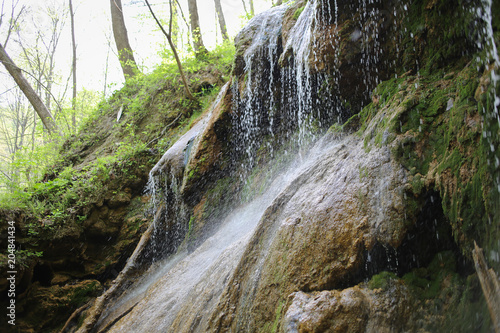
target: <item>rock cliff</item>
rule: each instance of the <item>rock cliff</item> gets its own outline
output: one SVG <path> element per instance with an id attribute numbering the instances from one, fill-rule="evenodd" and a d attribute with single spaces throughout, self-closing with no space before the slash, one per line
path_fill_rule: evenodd
<path id="1" fill-rule="evenodd" d="M 67 326 L 68 331 L 155 332 L 318 332 L 495 331 L 495 312 L 490 310 L 496 296 L 484 293 L 474 262 L 474 242 L 484 249 L 487 263 L 498 273 L 500 228 L 499 166 L 498 57 L 496 46 L 500 31 L 500 4 L 489 1 L 458 1 L 438 0 L 388 1 L 299 0 L 278 6 L 253 18 L 235 39 L 236 51 L 230 77 L 213 103 L 194 125 L 187 125 L 163 151 L 154 153 L 155 167 L 150 161 L 136 185 L 128 185 L 97 203 L 78 230 L 103 242 L 94 251 L 104 251 L 108 237 L 124 248 L 113 247 L 113 261 L 127 246 L 129 256 L 141 233 L 148 235 L 111 289 L 76 313 Z M 89 298 L 101 292 L 102 279 L 88 273 L 66 279 L 56 270 L 55 259 L 45 254 L 31 275 L 52 295 L 68 295 L 76 277 L 78 287 L 93 289 L 84 295 Z M 132 217 L 134 203 L 149 201 L 152 208 L 136 231 L 123 233 Z M 145 185 L 149 168 L 149 195 L 141 196 L 136 188 Z M 178 121 L 177 113 L 162 121 L 165 125 Z M 126 263 L 109 265 L 120 270 Z"/>

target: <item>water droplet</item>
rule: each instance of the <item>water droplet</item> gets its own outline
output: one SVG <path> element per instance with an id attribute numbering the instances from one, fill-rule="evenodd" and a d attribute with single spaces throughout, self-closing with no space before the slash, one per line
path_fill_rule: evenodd
<path id="1" fill-rule="evenodd" d="M 454 103 L 454 102 L 453 98 L 450 98 L 447 103 L 447 106 L 446 111 L 448 111 L 453 107 Z"/>

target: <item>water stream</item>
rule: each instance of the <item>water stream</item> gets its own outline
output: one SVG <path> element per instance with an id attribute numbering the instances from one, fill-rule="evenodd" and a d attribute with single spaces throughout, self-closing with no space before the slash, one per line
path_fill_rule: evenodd
<path id="1" fill-rule="evenodd" d="M 136 285 L 131 292 L 125 293 L 108 313 L 122 314 L 131 311 L 112 327 L 110 332 L 176 332 L 196 330 L 204 331 L 216 303 L 224 288 L 227 281 L 237 265 L 264 213 L 280 193 L 295 180 L 324 157 L 323 146 L 321 142 L 305 156 L 300 156 L 295 160 L 274 179 L 265 192 L 249 202 L 228 213 L 221 226 L 215 233 L 191 253 L 181 252 L 154 266 Z M 191 327 L 184 327 L 185 323 L 189 323 Z M 185 318 L 193 315 L 199 318 Z M 102 321 L 109 322 L 109 318 Z"/>
<path id="2" fill-rule="evenodd" d="M 249 202 L 227 212 L 212 235 L 191 252 L 179 248 L 187 229 L 187 216 L 181 196 L 182 174 L 210 117 L 211 113 L 181 138 L 152 170 L 148 187 L 154 212 L 155 234 L 152 247 L 154 263 L 148 271 L 135 281 L 133 286 L 109 307 L 99 323 L 101 328 L 113 324 L 109 332 L 203 332 L 215 329 L 210 327 L 214 312 L 241 262 L 252 241 L 258 239 L 256 234 L 266 222 L 266 213 L 280 207 L 279 198 L 296 196 L 290 188 L 300 181 L 305 183 L 312 173 L 321 174 L 307 184 L 309 189 L 321 188 L 324 192 L 318 202 L 331 195 L 343 195 L 336 187 L 344 186 L 350 191 L 348 176 L 358 183 L 357 193 L 351 193 L 353 198 L 368 198 L 365 217 L 373 219 L 363 227 L 377 229 L 385 228 L 384 222 L 390 214 L 400 214 L 403 190 L 394 185 L 396 178 L 402 185 L 405 172 L 392 169 L 389 150 L 381 149 L 377 158 L 365 152 L 361 143 L 353 137 L 345 140 L 332 139 L 329 134 L 319 140 L 319 133 L 337 120 L 343 119 L 345 110 L 335 94 L 339 81 L 337 68 L 327 75 L 317 70 L 324 58 L 314 50 L 317 43 L 331 43 L 332 37 L 318 36 L 320 20 L 325 20 L 337 26 L 338 14 L 337 0 L 321 7 L 322 12 L 318 13 L 318 0 L 309 0 L 289 32 L 286 44 L 282 44 L 282 22 L 289 4 L 278 6 L 252 19 L 238 38 L 250 33 L 253 37 L 243 56 L 245 76 L 233 80 L 231 86 L 226 86 L 221 90 L 231 89 L 233 97 L 232 130 L 236 132 L 234 146 L 242 172 L 241 177 L 246 179 L 255 166 L 257 150 L 267 143 L 271 156 L 275 157 L 277 142 L 283 143 L 293 138 L 295 145 L 302 148 L 295 158 L 266 186 L 266 190 Z M 384 61 L 378 27 L 375 23 L 383 13 L 367 5 L 378 1 L 359 1 L 360 18 L 371 24 L 361 24 L 352 37 L 363 39 L 361 64 L 365 89 L 379 83 L 377 67 Z M 485 28 L 483 46 L 489 47 L 488 55 L 497 71 L 500 64 L 491 29 L 491 0 L 476 12 L 487 24 Z M 241 292 L 239 303 L 244 307 L 251 303 L 265 259 L 265 248 L 254 266 L 255 270 L 248 274 L 250 287 Z M 364 190 L 360 173 L 373 170 L 379 172 L 375 181 L 370 180 L 371 190 Z M 277 223 L 267 231 L 262 247 L 270 246 L 278 229 L 282 227 Z M 495 94 L 493 109 L 490 116 L 500 123 L 498 112 L 500 100 Z M 397 231 L 384 229 L 376 236 L 389 238 Z M 497 87 L 498 75 L 492 71 L 493 87 Z M 240 318 L 240 329 L 244 331 L 247 324 Z M 485 130 L 484 135 L 497 137 L 498 133 L 491 133 Z M 342 181 L 330 175 L 346 175 Z M 334 204 L 341 199 L 330 198 Z M 222 92 L 215 104 L 220 103 Z M 417 79 L 420 70 L 417 62 Z M 165 253 L 173 254 L 165 259 Z M 395 34 L 397 40 L 402 34 Z M 497 183 L 500 192 L 500 179 Z"/>

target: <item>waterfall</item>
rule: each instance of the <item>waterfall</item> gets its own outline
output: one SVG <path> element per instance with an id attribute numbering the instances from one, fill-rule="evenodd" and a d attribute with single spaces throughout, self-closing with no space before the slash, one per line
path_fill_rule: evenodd
<path id="1" fill-rule="evenodd" d="M 267 186 L 267 190 L 246 204 L 229 212 L 217 231 L 191 253 L 179 247 L 188 230 L 188 215 L 181 195 L 186 167 L 214 110 L 229 86 L 224 87 L 208 114 L 169 149 L 151 171 L 146 191 L 150 199 L 150 214 L 153 218 L 153 234 L 146 258 L 153 263 L 150 269 L 134 281 L 132 287 L 107 308 L 98 325 L 102 328 L 112 324 L 111 332 L 166 331 L 188 331 L 183 322 L 192 323 L 198 331 L 206 330 L 216 303 L 226 287 L 224 283 L 234 272 L 265 213 L 284 190 L 306 180 L 317 163 L 327 157 L 322 139 L 311 149 L 312 142 L 318 139 L 320 131 L 335 122 L 344 120 L 349 113 L 337 96 L 338 82 L 337 78 L 338 64 L 328 74 L 324 71 L 325 55 L 316 54 L 315 50 L 321 43 L 333 43 L 337 36 L 319 36 L 318 26 L 328 22 L 337 24 L 338 8 L 320 9 L 318 0 L 307 1 L 283 46 L 282 25 L 284 16 L 291 3 L 283 4 L 253 18 L 235 40 L 252 37 L 242 57 L 244 65 L 242 75 L 233 79 L 230 89 L 233 97 L 232 139 L 234 143 L 235 160 L 241 161 L 240 177 L 245 180 L 251 170 L 257 166 L 256 153 L 263 145 L 267 146 L 272 157 L 287 155 L 289 151 L 273 150 L 292 141 L 291 147 L 301 147 L 303 152 Z M 252 278 L 256 286 L 266 256 L 261 256 Z M 250 303 L 252 296 L 250 290 L 245 297 Z M 269 246 L 273 239 L 271 234 L 265 243 Z M 371 58 L 367 58 L 366 64 L 372 66 Z M 187 318 L 191 313 L 201 318 Z M 336 143 L 335 147 L 346 145 Z M 272 167 L 278 167 L 277 161 Z M 276 233 L 278 225 L 273 227 Z"/>
<path id="2" fill-rule="evenodd" d="M 215 234 L 206 240 L 191 253 L 181 252 L 163 261 L 159 266 L 160 268 L 144 275 L 137 287 L 116 304 L 114 311 L 121 312 L 131 310 L 122 320 L 118 320 L 111 328 L 109 332 L 168 332 L 207 331 L 213 311 L 225 289 L 227 280 L 230 279 L 245 252 L 265 214 L 269 214 L 271 206 L 278 205 L 285 193 L 310 179 L 311 175 L 318 171 L 318 163 L 322 162 L 323 166 L 327 165 L 329 151 L 345 147 L 345 143 L 336 143 L 332 146 L 331 139 L 325 138 L 310 148 L 307 155 L 294 159 L 272 182 L 266 191 L 249 202 L 228 213 L 225 219 Z M 261 268 L 251 271 L 253 288 L 256 288 L 265 257 L 261 255 L 258 265 Z M 273 234 L 266 238 L 263 245 L 268 248 L 279 225 L 275 225 Z M 251 303 L 251 293 L 247 297 Z M 136 298 L 143 298 L 139 302 Z"/>
<path id="3" fill-rule="evenodd" d="M 336 122 L 341 123 L 358 110 L 348 105 L 342 94 L 342 66 L 347 66 L 340 54 L 339 18 L 342 6 L 357 6 L 354 12 L 358 19 L 348 41 L 360 46 L 359 81 L 355 93 L 364 95 L 356 107 L 365 105 L 373 88 L 385 79 L 379 71 L 379 67 L 395 68 L 400 61 L 396 59 L 385 60 L 381 20 L 388 14 L 378 7 L 382 0 L 347 2 L 308 0 L 293 25 L 284 35 L 283 24 L 292 2 L 278 6 L 253 18 L 236 38 L 236 44 L 240 45 L 232 80 L 221 91 L 210 112 L 171 147 L 152 170 L 146 191 L 150 197 L 150 214 L 153 218 L 154 230 L 149 253 L 144 255 L 154 264 L 147 272 L 132 282 L 133 286 L 109 307 L 99 324 L 101 328 L 113 324 L 109 332 L 198 332 L 227 330 L 251 331 L 252 302 L 263 287 L 259 285 L 271 250 L 281 247 L 288 249 L 287 241 L 296 240 L 295 235 L 315 221 L 301 212 L 309 210 L 328 216 L 338 213 L 341 218 L 333 222 L 337 228 L 325 242 L 335 244 L 337 234 L 360 232 L 360 241 L 348 248 L 364 248 L 365 252 L 343 258 L 339 269 L 349 282 L 360 280 L 358 269 L 363 266 L 368 272 L 376 260 L 370 256 L 374 247 L 387 248 L 385 268 L 399 265 L 397 250 L 407 226 L 405 203 L 409 171 L 394 163 L 389 147 L 375 147 L 370 153 L 357 136 L 336 136 L 323 131 Z M 186 180 L 186 170 L 212 117 L 216 117 L 214 110 L 226 94 L 232 95 L 230 135 L 232 162 L 236 164 L 235 179 L 247 184 L 252 181 L 251 172 L 261 171 L 258 156 L 260 150 L 267 149 L 267 154 L 272 157 L 268 167 L 278 170 L 252 199 L 225 212 L 220 220 L 194 250 L 181 246 L 189 229 L 189 206 L 183 200 L 183 190 Z M 487 50 L 488 59 L 482 66 L 492 66 L 493 102 L 491 110 L 483 110 L 485 121 L 495 120 L 498 125 L 485 124 L 483 136 L 489 140 L 493 158 L 492 163 L 498 169 L 500 163 L 497 150 L 500 100 L 496 93 L 500 76 L 496 73 L 500 64 L 491 23 L 491 0 L 482 0 L 482 6 L 476 9 L 476 15 L 483 23 L 482 40 L 478 41 L 478 48 Z M 332 279 L 308 284 L 300 292 L 317 292 L 343 284 Z M 398 26 L 395 19 L 392 26 L 394 50 L 400 53 L 400 44 L 407 31 L 397 32 Z M 411 89 L 418 89 L 421 72 L 419 60 L 416 56 L 412 70 L 415 76 Z M 290 331 L 296 330 L 302 311 L 299 315 L 289 314 L 286 318 Z M 406 2 L 394 7 L 393 16 L 404 15 L 409 10 Z M 335 268 L 322 266 L 305 274 L 310 277 Z M 328 236 L 316 235 L 302 245 L 305 252 L 319 238 Z M 343 217 L 351 213 L 361 216 L 348 224 Z M 500 193 L 500 179 L 497 171 L 496 184 Z M 277 287 L 281 277 L 271 277 Z M 397 78 L 397 73 L 389 71 L 391 77 Z M 287 251 L 279 259 L 286 260 Z M 490 256 L 498 259 L 496 251 Z"/>
<path id="4" fill-rule="evenodd" d="M 486 77 L 491 80 L 491 84 L 487 93 L 487 100 L 483 102 L 482 108 L 483 122 L 483 138 L 488 142 L 489 148 L 490 168 L 492 173 L 493 183 L 496 188 L 496 194 L 493 200 L 498 200 L 493 205 L 494 214 L 492 220 L 498 220 L 500 213 L 500 150 L 498 149 L 500 145 L 500 115 L 499 111 L 500 103 L 500 88 L 499 84 L 500 80 L 500 59 L 497 46 L 495 42 L 494 33 L 492 24 L 493 20 L 492 10 L 493 4 L 493 0 L 481 0 L 479 5 L 475 10 L 475 14 L 479 22 L 480 38 L 476 41 L 478 49 L 486 52 L 486 57 L 482 58 L 478 55 L 476 60 L 478 68 L 484 67 Z M 489 252 L 489 259 L 498 265 L 500 262 L 500 239 L 495 239 L 495 234 L 490 235 L 492 246 Z"/>
<path id="5" fill-rule="evenodd" d="M 145 190 L 145 194 L 150 197 L 147 213 L 152 218 L 154 227 L 148 254 L 145 254 L 150 260 L 155 261 L 175 252 L 188 231 L 189 218 L 186 205 L 182 197 L 182 190 L 185 170 L 191 158 L 192 151 L 198 143 L 203 132 L 216 107 L 220 102 L 228 88 L 229 83 L 222 87 L 209 112 L 170 147 L 149 173 L 149 178 Z"/>
<path id="6" fill-rule="evenodd" d="M 153 233 L 151 239 L 151 244 L 147 255 L 153 262 L 161 258 L 170 253 L 174 253 L 177 248 L 184 238 L 186 231 L 186 208 L 181 196 L 180 181 L 175 174 L 173 169 L 166 172 L 161 170 L 156 173 L 150 172 L 149 179 L 145 190 L 145 194 L 150 197 L 149 206 L 147 213 L 153 220 Z"/>
<path id="7" fill-rule="evenodd" d="M 338 100 L 338 96 L 331 91 L 332 85 L 329 81 L 328 76 L 336 77 L 335 73 L 327 75 L 318 68 L 318 64 L 325 61 L 313 51 L 319 43 L 332 43 L 328 37 L 317 38 L 317 28 L 321 15 L 318 11 L 318 0 L 313 0 L 306 3 L 296 22 L 288 33 L 286 43 L 283 47 L 282 22 L 290 3 L 282 5 L 254 17 L 235 39 L 237 45 L 250 35 L 252 39 L 243 56 L 244 70 L 239 77 L 233 81 L 233 139 L 236 143 L 236 153 L 243 156 L 242 164 L 243 170 L 250 170 L 254 167 L 257 150 L 263 146 L 268 146 L 271 157 L 275 147 L 289 141 L 294 135 L 298 146 L 304 145 L 308 141 L 314 138 L 319 129 L 324 129 L 335 121 L 345 120 L 348 113 Z"/>
<path id="8" fill-rule="evenodd" d="M 274 8 L 265 15 L 258 15 L 252 19 L 236 38 L 236 43 L 252 33 L 253 38 L 251 43 L 243 54 L 245 76 L 242 81 L 234 80 L 232 87 L 233 97 L 233 107 L 236 115 L 233 120 L 233 128 L 237 136 L 236 152 L 245 155 L 246 158 L 242 166 L 244 170 L 250 170 L 254 165 L 255 152 L 262 143 L 261 136 L 274 135 L 274 119 L 277 105 L 276 101 L 274 83 L 280 81 L 277 65 L 277 61 L 282 48 L 281 43 L 281 26 L 284 14 L 287 8 L 286 4 Z M 244 86 L 240 97 L 240 85 Z"/>
<path id="9" fill-rule="evenodd" d="M 498 169 L 500 166 L 499 152 L 495 152 L 498 149 L 496 139 L 500 133 L 500 116 L 499 112 L 500 102 L 500 98 L 498 92 L 500 77 L 500 60 L 493 33 L 492 20 L 492 0 L 481 0 L 481 6 L 476 8 L 476 14 L 479 20 L 483 22 L 482 33 L 482 38 L 477 41 L 477 45 L 479 49 L 485 49 L 487 56 L 482 60 L 478 55 L 478 66 L 483 65 L 486 69 L 491 68 L 490 76 L 492 84 L 491 87 L 491 106 L 488 111 L 485 106 L 483 111 L 485 119 L 486 125 L 483 131 L 483 135 L 489 142 L 492 158 L 491 163 Z M 500 193 L 500 172 L 496 172 L 496 183 L 498 192 Z M 488 124 L 495 121 L 495 125 Z"/>

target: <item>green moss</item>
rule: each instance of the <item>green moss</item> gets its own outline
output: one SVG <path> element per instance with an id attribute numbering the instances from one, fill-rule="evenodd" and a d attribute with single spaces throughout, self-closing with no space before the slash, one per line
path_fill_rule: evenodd
<path id="1" fill-rule="evenodd" d="M 92 297 L 99 295 L 102 290 L 102 287 L 98 281 L 92 281 L 86 285 L 76 289 L 72 293 L 69 297 L 69 303 L 72 307 L 77 308 L 84 304 L 86 302 Z"/>
<path id="2" fill-rule="evenodd" d="M 469 257 L 474 239 L 482 244 L 489 243 L 494 249 L 493 236 L 500 233 L 488 220 L 500 207 L 493 207 L 492 198 L 495 194 L 491 189 L 491 174 L 498 172 L 491 167 L 498 156 L 490 152 L 491 139 L 482 136 L 480 111 L 483 107 L 481 103 L 486 103 L 484 109 L 492 109 L 491 100 L 484 97 L 478 106 L 474 97 L 479 81 L 475 67 L 471 64 L 463 68 L 457 69 L 445 75 L 441 72 L 418 77 L 408 76 L 397 79 L 393 78 L 378 85 L 372 94 L 374 102 L 369 104 L 348 122 L 359 124 L 358 134 L 363 137 L 365 150 L 369 151 L 372 145 L 389 145 L 394 156 L 413 175 L 410 179 L 411 189 L 405 201 L 409 216 L 414 216 L 422 203 L 417 197 L 428 190 L 435 190 L 439 192 L 442 199 L 443 210 L 452 228 L 454 236 L 464 255 Z M 498 131 L 497 121 L 488 122 L 492 132 Z"/>
<path id="3" fill-rule="evenodd" d="M 273 333 L 278 332 L 278 329 L 280 321 L 283 315 L 283 312 L 285 303 L 284 301 L 280 301 L 275 314 L 275 319 L 273 323 L 270 331 Z"/>
<path id="4" fill-rule="evenodd" d="M 450 331 L 459 332 L 491 332 L 491 319 L 489 315 L 489 311 L 480 286 L 479 280 L 476 274 L 474 274 L 467 277 L 465 281 L 461 280 L 459 285 L 452 286 L 456 289 L 454 295 L 456 300 L 453 311 L 449 311 L 445 316 L 443 327 Z"/>
<path id="5" fill-rule="evenodd" d="M 305 5 L 297 9 L 294 13 L 292 17 L 295 21 L 296 20 L 300 17 L 300 15 L 303 11 L 305 7 Z"/>
<path id="6" fill-rule="evenodd" d="M 436 73 L 444 68 L 448 68 L 455 65 L 465 65 L 468 60 L 463 55 L 464 50 L 475 50 L 474 39 L 469 37 L 474 33 L 474 1 L 422 0 L 410 2 L 406 15 L 406 19 L 404 23 L 406 33 L 402 37 L 404 51 L 402 57 L 403 66 L 405 70 L 411 69 L 415 70 L 418 62 L 422 74 Z M 421 44 L 422 40 L 426 41 L 425 48 Z"/>
<path id="7" fill-rule="evenodd" d="M 469 332 L 489 332 L 490 320 L 486 303 L 476 273 L 466 277 L 462 277 L 456 273 L 457 269 L 456 265 L 457 259 L 451 251 L 437 253 L 428 267 L 415 269 L 404 275 L 402 279 L 406 286 L 411 290 L 416 302 L 419 302 L 423 312 L 430 318 L 436 316 L 443 319 L 426 321 L 423 326 L 427 331 L 436 332 L 446 331 Z"/>
<path id="8" fill-rule="evenodd" d="M 421 194 L 424 188 L 424 180 L 423 180 L 421 175 L 420 174 L 416 174 L 413 178 L 411 182 L 413 193 L 417 195 Z"/>
<path id="9" fill-rule="evenodd" d="M 195 216 L 192 216 L 189 221 L 188 224 L 188 230 L 185 238 L 189 241 L 192 235 L 193 231 L 193 229 L 195 222 L 196 219 Z"/>
<path id="10" fill-rule="evenodd" d="M 397 275 L 391 272 L 384 271 L 380 273 L 373 276 L 372 277 L 368 283 L 369 290 L 370 289 L 388 289 L 393 281 L 398 280 Z"/>
<path id="11" fill-rule="evenodd" d="M 430 282 L 426 277 L 425 279 L 426 274 L 426 270 L 424 269 L 417 269 L 404 275 L 403 278 L 402 278 L 406 285 L 411 286 L 415 288 L 424 289 L 428 288 L 430 284 Z"/>
<path id="12" fill-rule="evenodd" d="M 445 251 L 437 254 L 427 268 L 414 269 L 414 270 L 406 274 L 402 278 L 406 285 L 413 289 L 416 295 L 421 299 L 436 299 L 443 291 L 445 287 L 443 285 L 444 281 L 451 276 L 455 276 L 456 264 L 456 259 L 451 251 Z"/>

